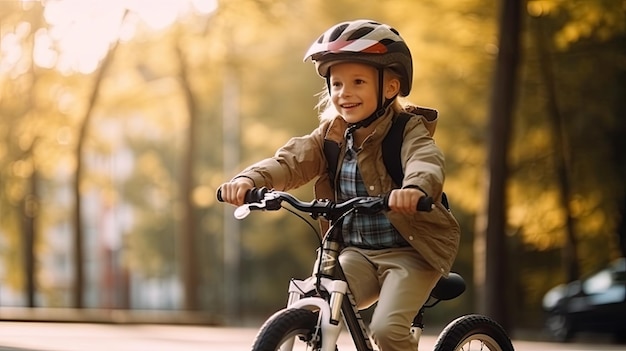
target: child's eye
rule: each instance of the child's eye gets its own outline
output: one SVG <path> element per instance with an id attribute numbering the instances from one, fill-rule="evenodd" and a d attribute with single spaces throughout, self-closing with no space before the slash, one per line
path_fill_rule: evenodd
<path id="1" fill-rule="evenodd" d="M 356 79 L 355 82 L 357 84 L 364 84 L 365 82 L 364 80 L 360 79 Z"/>

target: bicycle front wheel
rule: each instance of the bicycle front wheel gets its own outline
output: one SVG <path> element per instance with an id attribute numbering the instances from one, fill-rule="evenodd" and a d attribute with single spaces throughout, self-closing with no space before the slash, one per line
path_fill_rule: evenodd
<path id="1" fill-rule="evenodd" d="M 496 322 L 490 318 L 482 315 L 473 314 L 460 317 L 448 324 L 444 329 L 437 340 L 434 351 L 471 351 L 475 350 L 506 351 L 514 351 L 511 341 L 504 329 Z"/>
<path id="2" fill-rule="evenodd" d="M 251 351 L 260 351 L 295 350 L 319 350 L 320 346 L 321 336 L 319 331 L 316 327 L 318 318 L 318 313 L 305 309 L 284 309 L 277 312 L 264 323 L 256 337 Z"/>

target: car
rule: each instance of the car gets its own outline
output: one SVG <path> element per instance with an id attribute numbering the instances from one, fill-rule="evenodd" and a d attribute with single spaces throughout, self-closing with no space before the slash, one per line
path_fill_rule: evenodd
<path id="1" fill-rule="evenodd" d="M 626 334 L 626 258 L 623 257 L 613 261 L 605 268 L 583 279 L 570 282 L 566 284 L 561 284 L 549 290 L 544 296 L 542 306 L 546 314 L 546 328 L 551 337 L 556 341 L 565 342 L 570 341 L 579 332 L 604 332 L 611 333 L 617 337 L 619 341 L 623 341 Z"/>

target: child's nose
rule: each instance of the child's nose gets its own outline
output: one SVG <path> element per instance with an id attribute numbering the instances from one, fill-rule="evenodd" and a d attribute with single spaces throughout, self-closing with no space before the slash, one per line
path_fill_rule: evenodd
<path id="1" fill-rule="evenodd" d="M 349 96 L 351 94 L 351 90 L 346 86 L 345 85 L 340 89 L 339 94 L 339 96 Z"/>

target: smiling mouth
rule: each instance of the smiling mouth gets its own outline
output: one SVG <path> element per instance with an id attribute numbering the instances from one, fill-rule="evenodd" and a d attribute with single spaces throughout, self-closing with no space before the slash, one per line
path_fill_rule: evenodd
<path id="1" fill-rule="evenodd" d="M 360 105 L 359 103 L 345 103 L 347 104 L 342 104 L 341 107 L 345 109 L 350 109 L 356 107 Z"/>

